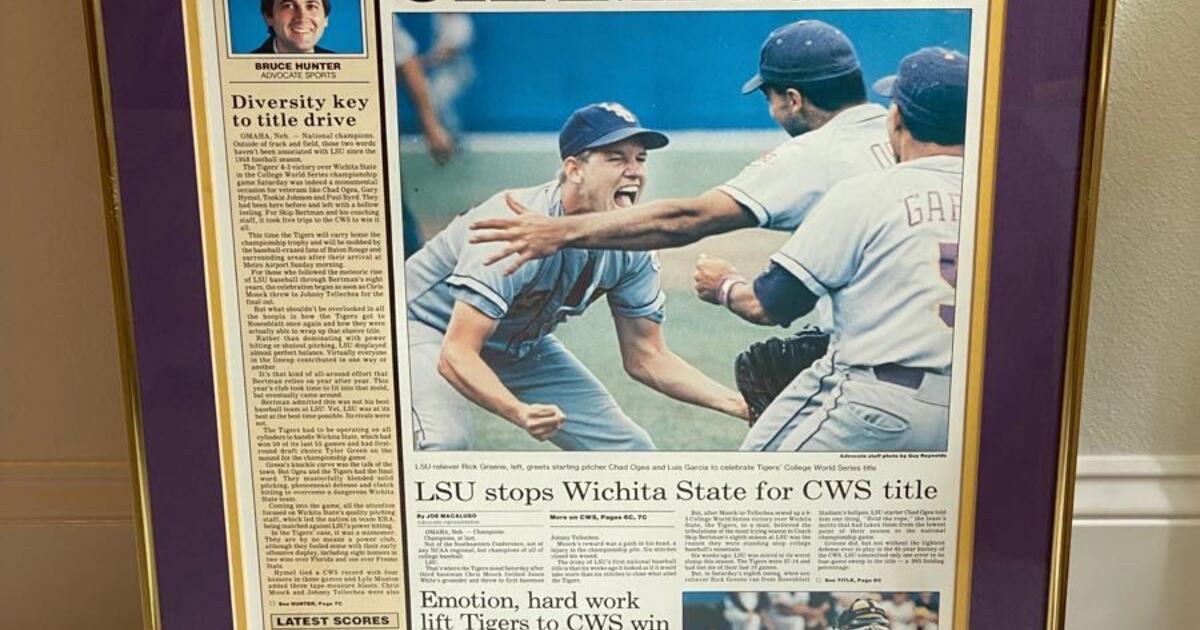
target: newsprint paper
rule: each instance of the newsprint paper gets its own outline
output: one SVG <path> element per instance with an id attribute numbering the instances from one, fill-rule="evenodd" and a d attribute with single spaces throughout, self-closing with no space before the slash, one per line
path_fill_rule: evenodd
<path id="1" fill-rule="evenodd" d="M 189 52 L 224 471 L 233 617 L 240 628 L 411 628 L 415 630 L 801 630 L 815 628 L 921 629 L 964 627 L 974 466 L 968 367 L 980 341 L 972 313 L 976 233 L 986 224 L 990 43 L 998 9 L 986 0 L 763 0 L 188 0 Z"/>

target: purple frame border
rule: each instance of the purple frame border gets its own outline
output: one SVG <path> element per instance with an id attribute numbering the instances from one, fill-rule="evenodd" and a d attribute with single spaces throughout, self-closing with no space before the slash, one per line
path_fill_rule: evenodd
<path id="1" fill-rule="evenodd" d="M 1064 372 L 1087 95 L 1093 0 L 1008 0 L 990 294 L 971 610 L 973 630 L 1045 628 L 1063 395 Z M 102 15 L 132 311 L 161 620 L 169 630 L 220 630 L 232 628 L 216 426 L 181 3 L 102 0 Z"/>
<path id="2" fill-rule="evenodd" d="M 980 446 L 970 627 L 982 630 L 1046 628 L 1060 447 L 1062 422 L 1079 200 L 1083 172 L 1091 48 L 1102 33 L 1092 31 L 1097 4 L 1091 0 L 1008 0 L 1000 104 L 999 136 Z"/>

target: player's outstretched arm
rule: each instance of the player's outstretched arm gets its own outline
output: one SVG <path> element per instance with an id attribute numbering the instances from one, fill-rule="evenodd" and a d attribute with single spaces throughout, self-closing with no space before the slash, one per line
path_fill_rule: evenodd
<path id="1" fill-rule="evenodd" d="M 694 276 L 694 287 L 698 298 L 709 303 L 725 306 L 736 315 L 751 323 L 768 326 L 772 326 L 777 323 L 767 312 L 759 301 L 748 280 L 740 274 L 732 264 L 722 259 L 701 255 L 696 264 Z"/>
<path id="2" fill-rule="evenodd" d="M 647 318 L 630 318 L 614 315 L 614 319 L 624 368 L 629 375 L 639 382 L 673 399 L 711 409 L 742 419 L 748 418 L 747 404 L 741 395 L 715 381 L 678 356 L 668 348 L 659 323 Z"/>
<path id="3" fill-rule="evenodd" d="M 755 217 L 730 196 L 714 188 L 696 198 L 663 199 L 632 207 L 602 212 L 588 212 L 565 217 L 548 217 L 532 213 L 510 196 L 505 199 L 515 215 L 511 217 L 483 219 L 472 224 L 472 243 L 505 241 L 508 245 L 486 261 L 489 265 L 516 254 L 516 259 L 510 262 L 507 273 L 514 271 L 529 260 L 548 256 L 563 248 L 572 247 L 597 249 L 652 250 L 683 246 L 707 236 L 758 225 Z"/>
<path id="4" fill-rule="evenodd" d="M 443 126 L 432 103 L 426 76 L 418 58 L 412 55 L 398 66 L 398 72 L 407 90 L 423 130 L 427 147 L 431 155 L 438 164 L 444 164 L 453 156 L 455 148 L 453 139 Z"/>
<path id="5" fill-rule="evenodd" d="M 495 331 L 497 322 L 467 303 L 458 300 L 454 307 L 444 340 L 437 367 L 439 374 L 463 395 L 477 404 L 523 429 L 538 440 L 545 440 L 554 435 L 562 426 L 566 415 L 555 405 L 523 403 L 508 390 L 480 355 L 485 342 Z"/>
<path id="6" fill-rule="evenodd" d="M 701 300 L 724 306 L 743 319 L 754 324 L 788 326 L 798 318 L 810 313 L 815 307 L 819 298 L 804 282 L 774 261 L 751 282 L 739 274 L 731 264 L 724 260 L 701 256 L 697 263 L 694 278 L 696 294 Z"/>

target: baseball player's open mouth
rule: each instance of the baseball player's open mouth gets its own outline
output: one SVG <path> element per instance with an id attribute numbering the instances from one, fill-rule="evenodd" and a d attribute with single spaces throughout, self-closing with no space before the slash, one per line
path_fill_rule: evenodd
<path id="1" fill-rule="evenodd" d="M 628 185 L 617 189 L 614 195 L 614 203 L 619 207 L 630 207 L 636 204 L 637 198 L 639 191 L 639 187 L 635 185 Z"/>

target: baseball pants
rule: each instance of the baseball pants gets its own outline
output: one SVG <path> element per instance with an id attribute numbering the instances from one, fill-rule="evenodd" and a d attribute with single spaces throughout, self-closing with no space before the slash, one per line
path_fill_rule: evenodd
<path id="1" fill-rule="evenodd" d="M 485 351 L 484 358 L 506 387 L 522 402 L 558 405 L 567 417 L 562 428 L 548 440 L 563 450 L 653 450 L 655 446 L 648 433 L 629 418 L 595 376 L 552 335 L 547 335 L 521 359 Z M 474 448 L 475 432 L 471 411 L 475 404 L 464 397 L 437 372 L 436 368 L 443 341 L 443 332 L 422 323 L 408 320 L 414 443 L 421 450 L 469 450 Z"/>
<path id="2" fill-rule="evenodd" d="M 792 382 L 764 411 L 741 445 L 740 450 L 843 452 L 945 451 L 947 447 L 950 377 L 925 372 L 918 385 L 910 387 L 880 380 L 871 368 L 850 368 L 836 366 L 836 350 L 819 360 L 796 377 Z"/>

